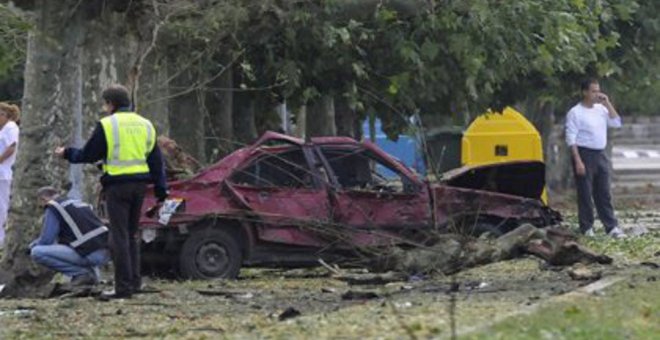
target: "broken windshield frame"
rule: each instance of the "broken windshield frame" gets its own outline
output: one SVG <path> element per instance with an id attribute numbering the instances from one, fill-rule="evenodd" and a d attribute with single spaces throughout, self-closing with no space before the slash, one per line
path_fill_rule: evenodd
<path id="1" fill-rule="evenodd" d="M 303 190 L 316 190 L 323 189 L 327 183 L 327 179 L 319 171 L 313 152 L 307 145 L 287 144 L 283 145 L 271 146 L 262 145 L 251 152 L 253 158 L 248 160 L 245 165 L 233 171 L 229 178 L 230 182 L 237 185 L 244 185 L 261 188 L 289 188 Z M 270 162 L 268 165 L 273 171 L 277 171 L 286 174 L 301 186 L 293 186 L 267 179 L 249 170 L 261 162 Z M 299 152 L 302 159 L 298 161 L 291 160 L 287 155 Z M 244 178 L 240 179 L 241 175 L 262 184 L 252 183 Z M 276 164 L 271 160 L 275 160 L 281 164 Z M 294 170 L 300 174 L 294 174 Z"/>
<path id="2" fill-rule="evenodd" d="M 353 144 L 335 144 L 333 145 L 327 145 L 315 146 L 316 155 L 321 159 L 328 175 L 328 179 L 332 182 L 333 188 L 350 191 L 356 191 L 350 187 L 341 183 L 334 165 L 332 165 L 325 152 L 334 152 L 345 153 L 342 158 L 358 155 L 365 158 L 368 161 L 372 161 L 384 167 L 388 170 L 396 174 L 401 180 L 401 191 L 391 190 L 384 190 L 392 194 L 407 195 L 414 194 L 420 191 L 420 187 L 417 182 L 400 171 L 394 166 L 384 159 L 369 149 L 362 146 L 357 146 Z M 394 182 L 385 178 L 379 173 L 375 169 L 371 169 L 370 176 L 377 176 L 381 182 L 388 183 Z M 380 191 L 378 190 L 372 190 L 381 187 L 381 190 L 394 188 L 385 184 L 381 186 L 376 186 L 367 191 Z"/>

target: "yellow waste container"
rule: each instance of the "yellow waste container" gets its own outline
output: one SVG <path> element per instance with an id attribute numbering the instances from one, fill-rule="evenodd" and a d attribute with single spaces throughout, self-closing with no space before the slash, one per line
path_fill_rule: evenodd
<path id="1" fill-rule="evenodd" d="M 537 160 L 543 162 L 543 154 L 542 141 L 539 133 L 533 125 L 520 113 L 510 107 L 506 107 L 502 114 L 496 113 L 486 113 L 476 118 L 464 133 L 461 144 L 461 164 L 466 165 L 479 165 L 516 160 Z M 547 196 L 544 190 L 543 201 L 547 204 Z"/>

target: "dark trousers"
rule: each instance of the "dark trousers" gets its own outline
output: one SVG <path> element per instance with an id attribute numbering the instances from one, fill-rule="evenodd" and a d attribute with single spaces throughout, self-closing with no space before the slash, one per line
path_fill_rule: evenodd
<path id="1" fill-rule="evenodd" d="M 615 216 L 610 192 L 611 178 L 610 162 L 605 150 L 596 150 L 578 147 L 578 151 L 586 170 L 585 176 L 579 176 L 574 172 L 577 191 L 578 205 L 578 216 L 580 229 L 583 233 L 593 227 L 594 219 L 594 215 L 593 211 L 595 206 L 599 218 L 603 224 L 607 233 L 619 225 Z"/>
<path id="2" fill-rule="evenodd" d="M 116 294 L 130 294 L 139 289 L 141 285 L 140 264 L 140 236 L 138 232 L 138 224 L 145 193 L 146 184 L 138 182 L 129 182 L 110 185 L 105 189 L 106 205 L 107 212 L 110 222 L 110 231 L 113 262 L 114 266 L 115 290 Z"/>

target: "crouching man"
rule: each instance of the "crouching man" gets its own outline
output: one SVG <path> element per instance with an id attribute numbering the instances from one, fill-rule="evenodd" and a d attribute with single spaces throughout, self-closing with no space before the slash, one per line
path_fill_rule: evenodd
<path id="1" fill-rule="evenodd" d="M 40 205 L 45 208 L 42 231 L 39 237 L 30 244 L 30 250 L 31 258 L 37 263 L 70 277 L 72 286 L 80 286 L 93 285 L 99 283 L 99 267 L 107 263 L 111 257 L 108 247 L 108 229 L 94 213 L 89 204 L 59 195 L 58 191 L 51 187 L 43 187 L 38 190 L 37 194 Z"/>

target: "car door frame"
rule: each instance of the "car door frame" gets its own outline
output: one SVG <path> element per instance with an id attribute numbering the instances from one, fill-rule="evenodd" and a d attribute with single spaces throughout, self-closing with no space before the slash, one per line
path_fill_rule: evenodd
<path id="1" fill-rule="evenodd" d="M 356 237 L 359 244 L 374 245 L 390 242 L 393 234 L 400 235 L 411 229 L 424 230 L 433 224 L 433 213 L 431 207 L 431 198 L 426 185 L 415 177 L 406 169 L 384 152 L 372 145 L 365 143 L 359 144 L 351 144 L 315 145 L 315 152 L 321 161 L 328 175 L 330 182 L 329 194 L 331 207 L 335 224 L 344 225 L 354 230 L 362 230 L 369 231 L 370 236 L 361 232 Z M 339 183 L 335 170 L 323 152 L 323 148 L 350 151 L 351 149 L 370 154 L 370 158 L 385 165 L 391 170 L 395 171 L 398 175 L 403 176 L 414 186 L 414 191 L 410 193 L 403 192 L 399 193 L 380 193 L 365 191 L 348 190 Z M 416 211 L 423 214 L 419 222 L 405 223 L 398 221 L 373 220 L 368 223 L 358 223 L 364 221 L 357 221 L 351 222 L 346 216 L 342 216 L 341 209 L 351 206 L 353 210 L 361 205 L 341 202 L 347 200 L 355 202 L 362 198 L 367 198 L 363 201 L 383 198 L 405 205 L 410 201 L 419 204 Z M 372 231 L 382 231 L 388 235 L 384 238 L 380 238 Z"/>
<path id="2" fill-rule="evenodd" d="M 303 188 L 271 187 L 263 187 L 237 184 L 231 179 L 241 171 L 252 166 L 267 157 L 276 157 L 276 154 L 269 154 L 256 146 L 251 151 L 251 155 L 243 164 L 232 171 L 225 183 L 231 194 L 245 209 L 245 218 L 253 220 L 252 224 L 256 229 L 256 235 L 259 240 L 271 242 L 309 246 L 323 246 L 324 242 L 314 233 L 314 226 L 331 223 L 330 208 L 327 191 L 327 186 L 322 183 L 318 170 L 314 165 L 316 161 L 312 150 L 309 145 L 299 143 L 287 139 L 276 138 L 268 140 L 282 141 L 294 148 L 299 148 L 305 160 L 305 164 L 312 178 L 311 186 Z M 268 212 L 268 207 L 260 206 L 265 201 L 275 199 L 279 201 L 271 203 L 289 210 L 279 214 L 272 214 L 272 210 Z M 321 212 L 319 217 L 316 211 L 310 213 L 306 211 L 303 203 L 308 199 L 315 202 L 312 207 Z M 262 146 L 265 142 L 257 144 Z"/>

